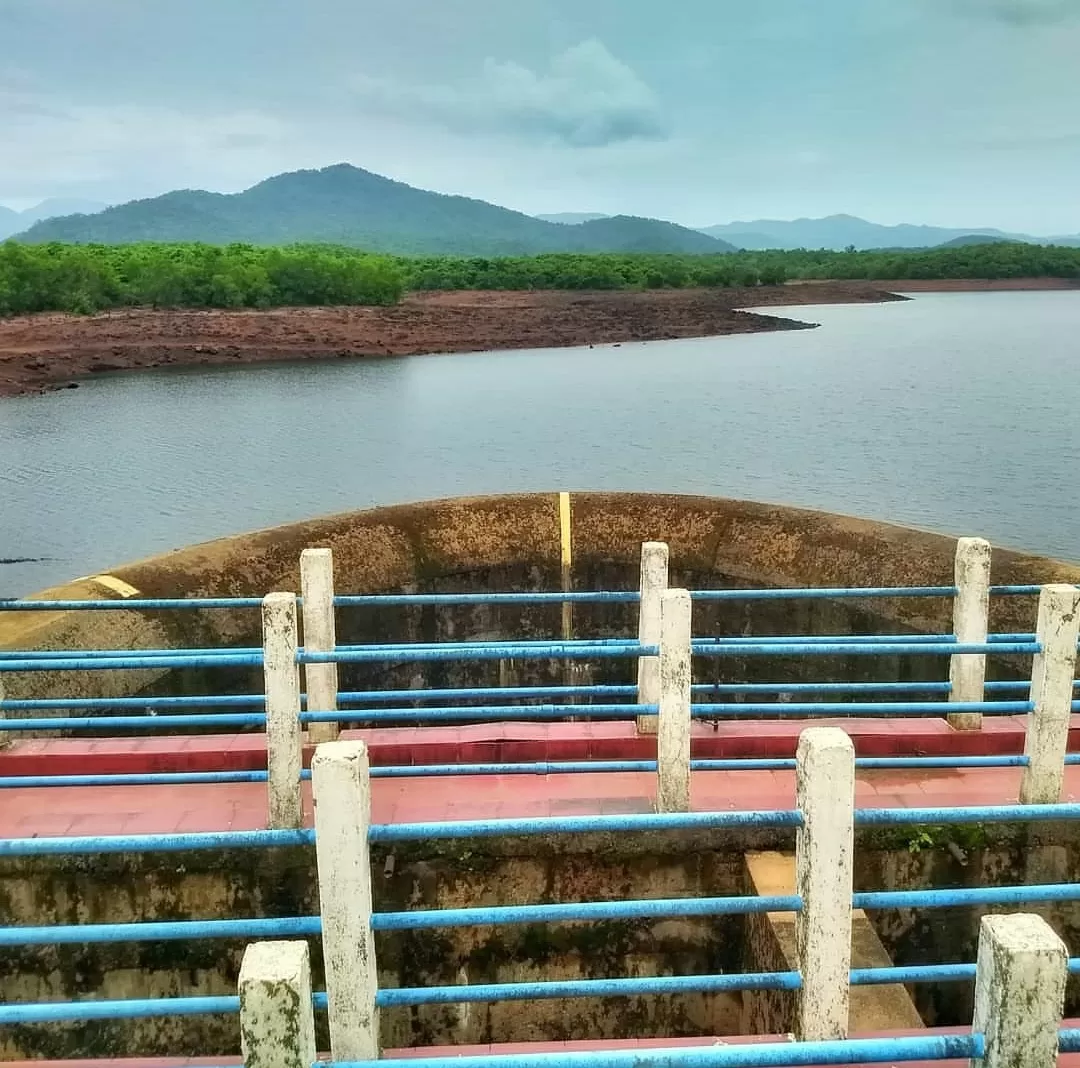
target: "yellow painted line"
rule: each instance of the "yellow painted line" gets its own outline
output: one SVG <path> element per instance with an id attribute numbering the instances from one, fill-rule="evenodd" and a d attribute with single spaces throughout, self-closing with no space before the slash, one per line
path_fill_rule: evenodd
<path id="1" fill-rule="evenodd" d="M 560 535 L 561 545 L 561 584 L 563 592 L 569 592 L 572 584 L 572 546 L 571 523 L 571 501 L 569 492 L 559 492 Z M 572 639 L 573 632 L 573 605 L 565 601 L 562 606 L 562 638 L 567 641 Z M 573 664 L 567 660 L 563 666 L 568 681 L 572 681 Z"/>
<path id="2" fill-rule="evenodd" d="M 568 570 L 572 564 L 571 510 L 570 493 L 560 491 L 559 498 L 560 527 L 561 537 L 561 559 L 563 570 Z"/>
<path id="3" fill-rule="evenodd" d="M 97 584 L 111 590 L 119 595 L 123 598 L 137 597 L 140 592 L 137 588 L 112 575 L 105 574 L 95 576 L 89 580 Z"/>

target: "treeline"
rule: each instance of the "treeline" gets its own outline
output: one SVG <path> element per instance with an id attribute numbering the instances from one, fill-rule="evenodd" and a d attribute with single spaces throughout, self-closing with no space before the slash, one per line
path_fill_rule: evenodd
<path id="1" fill-rule="evenodd" d="M 405 289 L 405 275 L 395 259 L 331 246 L 256 247 L 251 245 L 145 244 L 108 246 L 56 244 L 31 245 L 10 241 L 0 244 L 0 316 L 60 310 L 81 315 L 124 306 L 208 308 L 260 308 L 302 305 L 383 305 L 397 303 Z"/>
<path id="2" fill-rule="evenodd" d="M 0 245 L 0 317 L 55 310 L 83 314 L 125 306 L 212 308 L 259 308 L 306 305 L 386 305 L 398 302 L 407 290 L 516 289 L 596 290 L 750 286 L 804 279 L 877 280 L 1048 277 L 1080 278 L 1080 248 L 1001 243 L 921 250 L 791 250 L 698 255 L 668 254 L 551 254 L 507 258 L 393 257 L 328 245 L 257 246 L 245 244 L 28 245 L 10 241 Z"/>
<path id="3" fill-rule="evenodd" d="M 1080 248 L 1003 243 L 923 250 L 832 251 L 828 250 L 781 250 L 702 255 L 614 254 L 557 254 L 497 259 L 441 257 L 400 259 L 410 289 L 600 289 L 709 287 L 778 284 L 791 280 L 829 279 L 898 281 L 908 279 L 1055 277 L 1080 278 Z"/>

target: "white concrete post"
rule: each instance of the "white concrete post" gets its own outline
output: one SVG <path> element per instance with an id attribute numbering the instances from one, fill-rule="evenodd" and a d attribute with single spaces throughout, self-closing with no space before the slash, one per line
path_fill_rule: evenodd
<path id="1" fill-rule="evenodd" d="M 376 958 L 371 924 L 372 896 L 368 834 L 371 813 L 369 768 L 366 747 L 362 742 L 332 742 L 317 747 L 312 763 L 322 940 L 328 999 L 331 1049 L 334 1061 L 376 1060 L 379 1056 L 379 1024 L 375 1000 L 377 988 Z"/>
<path id="2" fill-rule="evenodd" d="M 957 593 L 954 600 L 954 633 L 958 642 L 966 644 L 983 644 L 987 640 L 991 557 L 991 546 L 986 540 L 979 538 L 960 538 L 957 543 L 954 570 Z M 986 658 L 981 654 L 957 654 L 950 658 L 950 702 L 983 702 Z M 980 713 L 955 713 L 948 716 L 948 723 L 957 730 L 979 730 L 983 722 Z"/>
<path id="3" fill-rule="evenodd" d="M 644 542 L 641 547 L 640 579 L 639 628 L 638 641 L 644 645 L 659 645 L 661 626 L 660 622 L 661 596 L 668 586 L 669 547 L 663 542 Z M 659 704 L 660 688 L 659 657 L 645 656 L 638 658 L 638 704 Z M 657 716 L 644 715 L 637 718 L 637 733 L 642 734 L 657 734 Z"/>
<path id="4" fill-rule="evenodd" d="M 268 820 L 270 829 L 295 829 L 303 826 L 303 808 L 300 779 L 302 764 L 302 733 L 299 719 L 300 707 L 299 667 L 296 662 L 297 644 L 296 596 L 292 593 L 278 592 L 265 596 L 262 607 L 264 688 L 266 711 L 266 738 L 268 781 Z"/>
<path id="5" fill-rule="evenodd" d="M 316 1058 L 316 1047 L 308 944 L 304 942 L 264 942 L 249 945 L 244 952 L 239 978 L 241 1044 L 245 1068 L 310 1068 Z"/>
<path id="6" fill-rule="evenodd" d="M 1063 1015 L 1068 955 L 1065 945 L 1043 918 L 1028 914 L 984 916 L 981 921 L 977 961 L 973 1032 L 985 1035 L 984 1058 L 970 1062 L 974 1068 L 1056 1068 L 1058 1051 L 1058 1032 Z"/>
<path id="7" fill-rule="evenodd" d="M 684 590 L 667 590 L 661 594 L 661 624 L 659 666 L 660 684 L 657 751 L 658 784 L 657 793 L 657 812 L 690 812 L 691 690 L 691 602 L 689 593 Z"/>
<path id="8" fill-rule="evenodd" d="M 837 727 L 811 727 L 802 732 L 797 748 L 796 802 L 803 821 L 796 838 L 796 889 L 803 903 L 796 919 L 796 944 L 802 983 L 797 996 L 796 1035 L 799 1040 L 830 1040 L 847 1038 L 849 1019 L 849 976 L 851 960 L 851 904 L 853 889 L 854 817 L 854 747 L 848 735 Z"/>
<path id="9" fill-rule="evenodd" d="M 1025 768 L 1021 786 L 1020 801 L 1026 804 L 1052 804 L 1060 801 L 1064 775 L 1064 759 L 1067 750 L 1074 677 L 1076 671 L 1078 630 L 1080 626 L 1080 588 L 1064 584 L 1043 585 L 1040 595 L 1036 639 L 1043 651 L 1034 656 L 1030 697 L 1035 709 L 1028 716 L 1025 752 L 1029 762 Z"/>
<path id="10" fill-rule="evenodd" d="M 329 548 L 309 548 L 303 550 L 300 558 L 303 634 L 304 648 L 309 651 L 332 652 L 336 644 L 333 565 L 332 552 Z M 305 664 L 304 671 L 308 711 L 332 712 L 337 710 L 338 675 L 337 664 Z M 314 743 L 337 740 L 340 732 L 339 723 L 309 723 L 308 738 Z"/>

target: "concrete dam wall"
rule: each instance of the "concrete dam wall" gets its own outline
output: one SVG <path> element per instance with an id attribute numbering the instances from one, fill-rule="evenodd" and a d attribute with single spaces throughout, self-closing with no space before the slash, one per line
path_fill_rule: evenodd
<path id="1" fill-rule="evenodd" d="M 563 580 L 563 551 L 570 553 L 569 589 L 637 590 L 641 542 L 660 539 L 671 546 L 671 586 L 733 588 L 951 585 L 955 539 L 908 528 L 806 510 L 715 498 L 642 494 L 570 494 L 569 546 L 560 525 L 558 493 L 444 500 L 353 512 L 221 539 L 115 568 L 107 575 L 81 579 L 38 595 L 49 598 L 260 596 L 273 589 L 300 591 L 299 556 L 304 547 L 325 546 L 333 549 L 338 593 L 559 590 Z M 0 614 L 0 649 L 129 648 L 256 646 L 261 642 L 258 610 Z M 753 601 L 694 605 L 695 634 L 730 635 L 949 632 L 952 606 L 946 597 L 867 600 Z M 558 637 L 564 625 L 559 605 L 339 608 L 337 626 L 340 643 Z M 782 659 L 726 658 L 698 665 L 698 682 L 939 679 L 942 665 L 931 658 L 854 656 Z M 563 666 L 533 661 L 382 666 L 342 665 L 342 689 L 541 684 L 566 681 Z M 131 693 L 205 693 L 210 680 L 199 670 L 170 671 L 43 673 L 7 676 L 8 697 L 119 696 Z M 1080 566 L 996 548 L 991 580 L 998 585 L 1080 580 Z M 590 604 L 572 607 L 573 637 L 636 635 L 636 604 Z M 998 598 L 992 603 L 991 630 L 1022 631 L 1032 627 L 1031 606 L 1022 598 Z M 215 670 L 212 683 L 215 692 L 258 692 L 262 681 L 250 671 Z M 630 681 L 625 663 L 609 662 L 588 670 L 581 682 Z M 989 678 L 1021 678 L 1026 667 L 1002 657 L 990 661 Z"/>

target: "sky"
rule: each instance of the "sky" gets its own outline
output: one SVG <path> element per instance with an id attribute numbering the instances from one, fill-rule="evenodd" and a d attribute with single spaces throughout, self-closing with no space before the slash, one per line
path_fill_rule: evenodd
<path id="1" fill-rule="evenodd" d="M 19 210 L 49 196 L 118 202 L 187 187 L 236 192 L 276 172 L 347 162 L 424 188 L 474 196 L 530 213 L 577 211 L 649 215 L 695 226 L 739 220 L 851 213 L 877 221 L 998 228 L 1044 235 L 1080 233 L 1080 0 L 430 0 L 0 0 L 0 203 Z"/>

